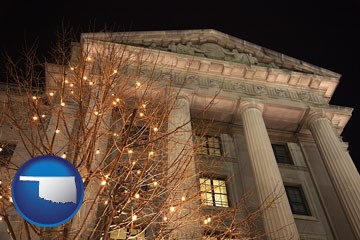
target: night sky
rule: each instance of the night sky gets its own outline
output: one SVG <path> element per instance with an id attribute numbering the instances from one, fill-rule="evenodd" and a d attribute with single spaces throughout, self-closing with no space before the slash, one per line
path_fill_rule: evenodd
<path id="1" fill-rule="evenodd" d="M 214 29 L 233 36 L 341 74 L 340 82 L 330 102 L 331 104 L 345 106 L 354 108 L 353 115 L 343 132 L 342 136 L 345 141 L 349 143 L 349 152 L 360 171 L 360 142 L 358 137 L 360 116 L 360 92 L 358 88 L 360 80 L 357 75 L 360 68 L 360 37 L 360 6 L 360 0 L 324 1 L 252 1 L 217 1 L 213 3 L 209 1 L 126 1 L 119 0 L 115 1 L 88 1 L 80 3 L 76 1 L 68 2 L 64 1 L 41 3 L 19 2 L 13 1 L 0 4 L 0 25 L 1 31 L 0 44 L 1 52 L 6 51 L 13 55 L 26 43 L 39 42 L 39 53 L 44 55 L 54 40 L 54 34 L 62 22 L 80 32 L 98 31 L 103 30 L 105 26 L 116 31 Z"/>

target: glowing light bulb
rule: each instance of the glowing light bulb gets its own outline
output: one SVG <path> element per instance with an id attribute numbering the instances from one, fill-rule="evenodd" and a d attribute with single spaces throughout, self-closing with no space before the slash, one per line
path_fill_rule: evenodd
<path id="1" fill-rule="evenodd" d="M 64 153 L 63 155 L 62 153 L 62 158 L 64 158 L 65 160 L 66 156 L 66 153 Z"/>
<path id="2" fill-rule="evenodd" d="M 209 224 L 211 221 L 211 217 L 208 217 L 207 220 Z"/>
<path id="3" fill-rule="evenodd" d="M 155 127 L 153 128 L 154 132 L 157 132 L 159 130 L 157 129 L 159 128 Z"/>
<path id="4" fill-rule="evenodd" d="M 135 195 L 136 200 L 137 198 L 138 200 L 140 196 L 137 192 Z"/>
<path id="5" fill-rule="evenodd" d="M 120 100 L 120 98 L 116 98 L 116 102 L 119 102 Z"/>
<path id="6" fill-rule="evenodd" d="M 116 101 L 113 101 L 112 104 L 115 105 L 117 104 Z"/>
<path id="7" fill-rule="evenodd" d="M 71 82 L 70 87 L 73 87 L 75 85 L 72 83 Z"/>
<path id="8" fill-rule="evenodd" d="M 137 219 L 137 215 L 133 215 L 132 218 L 133 221 L 136 221 Z"/>
<path id="9" fill-rule="evenodd" d="M 58 129 L 56 129 L 55 133 L 60 133 L 60 130 Z"/>
<path id="10" fill-rule="evenodd" d="M 87 77 L 85 76 L 82 78 L 85 80 L 87 80 Z"/>
<path id="11" fill-rule="evenodd" d="M 137 170 L 136 174 L 137 173 L 139 176 L 141 174 L 141 170 Z"/>
<path id="12" fill-rule="evenodd" d="M 163 218 L 164 221 L 167 221 L 168 219 L 165 215 Z"/>
<path id="13" fill-rule="evenodd" d="M 104 204 L 108 204 L 108 201 L 106 200 L 105 199 Z"/>
<path id="14" fill-rule="evenodd" d="M 143 104 L 142 107 L 145 108 L 146 108 L 146 104 Z"/>
<path id="15" fill-rule="evenodd" d="M 97 111 L 95 111 L 94 114 L 97 115 L 100 113 Z"/>
<path id="16" fill-rule="evenodd" d="M 140 112 L 139 115 L 141 117 L 145 116 L 144 115 L 144 113 Z"/>
<path id="17" fill-rule="evenodd" d="M 44 114 L 42 114 L 41 117 L 44 118 L 47 116 Z"/>
<path id="18" fill-rule="evenodd" d="M 118 71 L 115 69 L 113 72 L 113 73 L 117 73 Z"/>
<path id="19" fill-rule="evenodd" d="M 184 196 L 182 196 L 181 201 L 185 201 L 186 199 L 186 197 Z"/>
<path id="20" fill-rule="evenodd" d="M 66 78 L 65 83 L 69 83 L 69 82 Z"/>
<path id="21" fill-rule="evenodd" d="M 2 195 L 0 195 L 0 199 L 2 199 Z"/>
<path id="22" fill-rule="evenodd" d="M 74 69 L 74 67 L 70 67 L 70 70 L 73 71 Z"/>
<path id="23" fill-rule="evenodd" d="M 175 207 L 173 205 L 171 208 L 170 206 L 170 211 L 173 212 L 175 211 Z"/>
<path id="24" fill-rule="evenodd" d="M 65 107 L 64 106 L 66 105 L 65 102 L 61 102 L 61 106 Z"/>
<path id="25" fill-rule="evenodd" d="M 3 149 L 2 146 L 1 148 L 0 146 L 0 153 Z M 1 182 L 0 181 L 0 183 L 1 183 Z"/>
<path id="26" fill-rule="evenodd" d="M 38 118 L 39 117 L 35 116 L 33 118 L 34 121 L 38 120 Z"/>
<path id="27" fill-rule="evenodd" d="M 204 224 L 208 224 L 208 222 L 206 218 L 204 221 Z"/>
<path id="28" fill-rule="evenodd" d="M 32 99 L 35 100 L 38 98 L 35 96 L 33 96 Z"/>
<path id="29" fill-rule="evenodd" d="M 3 219 L 0 215 L 0 221 L 4 220 Z"/>
<path id="30" fill-rule="evenodd" d="M 13 202 L 13 200 L 11 196 L 9 198 L 10 203 L 11 202 Z"/>
<path id="31" fill-rule="evenodd" d="M 132 148 L 131 150 L 130 148 L 128 151 L 129 154 L 132 154 L 133 152 Z"/>
<path id="32" fill-rule="evenodd" d="M 49 93 L 50 96 L 54 96 L 54 93 L 52 92 Z"/>
<path id="33" fill-rule="evenodd" d="M 140 82 L 136 82 L 136 86 L 139 87 L 141 86 L 141 83 Z"/>
<path id="34" fill-rule="evenodd" d="M 96 152 L 96 154 L 100 154 L 100 150 L 98 150 L 100 149 L 96 150 L 95 154 Z"/>
<path id="35" fill-rule="evenodd" d="M 156 182 L 153 182 L 153 185 L 156 186 L 158 185 L 158 182 L 154 181 Z"/>
<path id="36" fill-rule="evenodd" d="M 74 94 L 74 91 L 71 91 L 71 94 Z"/>
<path id="37" fill-rule="evenodd" d="M 95 83 L 91 81 L 90 80 L 89 85 L 93 85 Z"/>
<path id="38" fill-rule="evenodd" d="M 106 183 L 106 180 L 102 180 L 101 184 L 102 186 L 106 185 L 107 181 Z"/>
<path id="39" fill-rule="evenodd" d="M 87 57 L 86 59 L 87 61 L 91 61 L 93 59 L 91 57 Z"/>
<path id="40" fill-rule="evenodd" d="M 154 152 L 152 151 L 150 152 L 149 153 L 150 158 L 152 156 L 154 156 Z"/>

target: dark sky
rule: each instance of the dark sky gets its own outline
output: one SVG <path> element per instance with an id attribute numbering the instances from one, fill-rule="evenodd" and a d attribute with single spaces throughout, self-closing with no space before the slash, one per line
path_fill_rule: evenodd
<path id="1" fill-rule="evenodd" d="M 360 11 L 360 0 L 323 1 L 319 0 L 307 1 L 267 1 L 251 0 L 243 1 L 239 0 L 233 1 L 172 1 L 161 2 L 157 1 L 130 1 L 118 0 L 114 1 L 81 2 L 76 1 L 68 2 L 64 1 L 40 3 L 10 1 L 6 3 L 2 2 L 0 9 L 0 26 L 1 30 L 0 45 L 1 50 L 7 50 L 12 54 L 24 45 L 25 41 L 31 43 L 36 39 L 40 41 L 40 53 L 46 53 L 46 49 L 50 46 L 54 38 L 54 33 L 62 21 L 80 31 L 87 32 L 91 30 L 102 30 L 105 25 L 119 31 L 156 30 L 171 30 L 204 29 L 211 28 L 310 63 L 333 71 L 342 74 L 339 85 L 331 100 L 330 104 L 345 106 L 354 108 L 353 115 L 342 135 L 343 139 L 349 143 L 349 152 L 357 166 L 360 170 L 360 141 L 358 140 L 360 116 L 360 97 L 358 73 L 360 69 Z"/>

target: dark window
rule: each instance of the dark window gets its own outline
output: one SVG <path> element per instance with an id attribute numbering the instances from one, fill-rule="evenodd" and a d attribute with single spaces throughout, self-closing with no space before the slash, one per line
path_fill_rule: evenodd
<path id="1" fill-rule="evenodd" d="M 285 186 L 286 193 L 290 204 L 291 208 L 293 214 L 306 215 L 310 216 L 311 215 L 310 210 L 307 203 L 304 193 L 301 186 Z"/>
<path id="2" fill-rule="evenodd" d="M 203 177 L 201 178 L 200 179 L 200 183 L 201 199 L 203 204 L 205 205 L 214 206 L 225 207 L 229 207 L 228 198 L 225 180 L 219 179 L 215 179 Z"/>
<path id="3" fill-rule="evenodd" d="M 197 136 L 196 139 L 198 144 L 201 144 L 201 147 L 199 149 L 199 154 L 205 155 L 220 156 L 222 155 L 222 150 L 220 137 L 212 136 L 204 135 L 206 136 Z"/>
<path id="4" fill-rule="evenodd" d="M 288 147 L 284 144 L 272 144 L 272 146 L 277 163 L 289 164 L 293 164 L 293 163 Z"/>
<path id="5" fill-rule="evenodd" d="M 0 166 L 7 166 L 9 163 L 14 152 L 16 145 L 17 144 L 13 144 L 2 142 L 0 142 Z"/>

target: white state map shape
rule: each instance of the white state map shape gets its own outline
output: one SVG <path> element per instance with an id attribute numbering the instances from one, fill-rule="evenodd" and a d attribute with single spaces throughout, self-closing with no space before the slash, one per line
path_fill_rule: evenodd
<path id="1" fill-rule="evenodd" d="M 43 200 L 48 200 L 55 203 L 66 203 L 71 202 L 77 204 L 77 194 L 75 182 L 75 176 L 57 177 L 52 177 L 24 176 L 20 176 L 19 181 L 35 181 L 39 182 L 39 197 L 45 199 Z"/>

